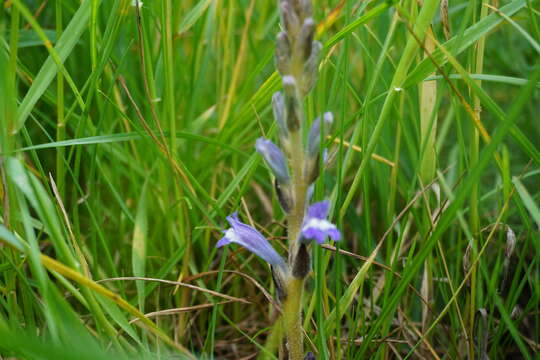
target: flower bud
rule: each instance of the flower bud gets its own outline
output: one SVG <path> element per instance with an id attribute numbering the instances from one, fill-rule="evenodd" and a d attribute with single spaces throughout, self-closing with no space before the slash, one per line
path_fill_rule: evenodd
<path id="1" fill-rule="evenodd" d="M 312 16 L 312 9 L 311 0 L 285 0 L 283 1 L 289 2 L 292 6 L 292 7 L 300 19 L 304 19 Z"/>
<path id="2" fill-rule="evenodd" d="M 278 125 L 279 131 L 279 135 L 282 148 L 286 153 L 290 153 L 289 129 L 288 129 L 286 121 L 287 117 L 285 99 L 282 92 L 275 92 L 272 98 L 272 104 L 273 114 L 276 121 Z"/>
<path id="3" fill-rule="evenodd" d="M 306 164 L 305 168 L 306 178 L 308 183 L 313 184 L 317 179 L 319 175 L 320 171 L 320 157 L 317 153 L 317 156 L 313 158 L 307 159 L 306 160 Z"/>
<path id="4" fill-rule="evenodd" d="M 291 98 L 297 97 L 297 86 L 295 78 L 293 76 L 287 75 L 289 76 L 284 76 L 282 80 L 283 84 L 284 92 L 287 97 L 293 97 Z"/>
<path id="5" fill-rule="evenodd" d="M 312 125 L 308 136 L 307 155 L 305 162 L 305 173 L 309 184 L 315 182 L 319 175 L 320 169 L 320 152 L 321 130 L 321 117 L 317 117 L 314 121 Z M 333 116 L 331 112 L 327 112 L 322 116 L 323 132 L 322 137 L 324 138 L 328 132 L 329 132 L 333 122 Z M 326 150 L 323 154 L 323 163 L 326 162 Z"/>
<path id="6" fill-rule="evenodd" d="M 277 35 L 276 44 L 276 66 L 279 72 L 282 76 L 286 75 L 290 73 L 290 65 L 291 55 L 290 42 L 288 38 L 287 33 L 282 31 Z"/>
<path id="7" fill-rule="evenodd" d="M 281 1 L 280 7 L 281 21 L 285 29 L 291 36 L 295 36 L 297 34 L 300 27 L 300 20 L 297 15 L 294 9 L 290 3 L 286 1 Z"/>
<path id="8" fill-rule="evenodd" d="M 297 0 L 299 4 L 299 10 L 300 12 L 304 18 L 311 17 L 313 13 L 312 8 L 311 0 Z"/>
<path id="9" fill-rule="evenodd" d="M 322 44 L 318 41 L 313 41 L 311 47 L 311 53 L 307 59 L 304 64 L 303 76 L 302 81 L 302 92 L 305 96 L 313 87 L 317 79 L 320 54 L 322 50 Z"/>
<path id="10" fill-rule="evenodd" d="M 302 60 L 305 61 L 309 58 L 312 52 L 312 48 L 314 35 L 315 31 L 315 24 L 312 18 L 307 18 L 302 25 L 298 38 L 297 44 L 299 53 L 302 54 Z"/>
<path id="11" fill-rule="evenodd" d="M 302 116 L 302 108 L 299 99 L 299 94 L 297 85 L 294 77 L 290 76 L 283 76 L 283 84 L 285 95 L 286 111 L 287 119 L 286 121 L 288 130 L 292 132 L 297 131 L 300 127 Z"/>
<path id="12" fill-rule="evenodd" d="M 321 132 L 321 118 L 319 117 L 314 120 L 314 121 L 311 127 L 308 138 L 308 147 L 307 152 L 309 157 L 316 157 L 319 153 L 320 148 Z M 322 137 L 324 138 L 329 132 L 333 123 L 333 114 L 330 112 L 325 112 L 322 118 L 323 120 L 323 132 Z"/>
<path id="13" fill-rule="evenodd" d="M 260 138 L 256 140 L 256 149 L 263 157 L 265 161 L 278 181 L 283 184 L 289 183 L 290 179 L 289 172 L 286 160 L 281 150 L 273 143 L 269 140 L 264 138 Z"/>
<path id="14" fill-rule="evenodd" d="M 288 137 L 288 129 L 286 123 L 286 113 L 285 100 L 283 94 L 280 92 L 275 92 L 272 98 L 272 104 L 273 114 L 276 121 L 278 125 L 280 132 L 282 136 Z"/>

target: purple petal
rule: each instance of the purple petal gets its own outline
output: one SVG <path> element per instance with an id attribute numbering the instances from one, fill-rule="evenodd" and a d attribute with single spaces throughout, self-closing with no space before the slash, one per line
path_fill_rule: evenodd
<path id="1" fill-rule="evenodd" d="M 302 231 L 302 233 L 306 239 L 314 239 L 320 244 L 324 243 L 326 237 L 326 233 L 316 228 L 308 228 Z"/>
<path id="2" fill-rule="evenodd" d="M 234 211 L 236 212 L 234 212 L 226 218 L 231 225 L 232 225 L 231 221 L 239 221 L 238 214 L 238 212 Z"/>
<path id="3" fill-rule="evenodd" d="M 334 229 L 327 230 L 329 231 L 327 232 L 330 238 L 335 241 L 339 241 L 341 239 L 341 235 L 340 231 L 336 228 L 332 228 Z"/>
<path id="4" fill-rule="evenodd" d="M 329 202 L 330 201 L 327 200 L 319 202 L 313 204 L 308 208 L 307 213 L 307 217 L 309 218 L 326 219 L 327 216 L 329 211 Z"/>
<path id="5" fill-rule="evenodd" d="M 219 248 L 225 245 L 227 245 L 231 243 L 231 240 L 225 236 L 221 238 L 215 246 L 217 248 Z"/>

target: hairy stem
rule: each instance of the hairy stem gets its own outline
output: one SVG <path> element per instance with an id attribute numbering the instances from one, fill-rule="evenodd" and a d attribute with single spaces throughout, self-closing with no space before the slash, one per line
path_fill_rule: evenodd
<path id="1" fill-rule="evenodd" d="M 292 263 L 297 253 L 299 244 L 298 240 L 300 233 L 305 211 L 306 193 L 307 188 L 305 183 L 304 168 L 304 154 L 300 131 L 291 133 L 291 153 L 290 158 L 293 189 L 294 205 L 287 219 L 288 221 L 289 258 L 289 263 Z"/>
<path id="2" fill-rule="evenodd" d="M 298 251 L 300 234 L 305 212 L 306 194 L 307 187 L 306 186 L 304 172 L 304 153 L 300 131 L 291 133 L 291 152 L 290 157 L 294 198 L 294 205 L 288 217 L 289 257 L 289 263 L 293 264 L 295 258 Z M 303 336 L 301 323 L 302 319 L 302 297 L 304 280 L 291 276 L 287 285 L 287 297 L 284 303 L 283 312 L 283 316 L 284 326 L 286 333 L 289 352 L 289 358 L 293 360 L 303 359 Z"/>
<path id="3" fill-rule="evenodd" d="M 301 322 L 301 310 L 302 296 L 304 280 L 292 277 L 288 284 L 288 295 L 283 305 L 283 321 L 286 332 L 289 355 L 289 360 L 302 360 L 304 355 L 303 346 L 303 336 Z"/>

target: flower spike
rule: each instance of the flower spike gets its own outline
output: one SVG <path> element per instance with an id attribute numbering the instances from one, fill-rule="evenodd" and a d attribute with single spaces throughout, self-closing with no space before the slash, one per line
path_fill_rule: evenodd
<path id="1" fill-rule="evenodd" d="M 283 259 L 275 250 L 264 236 L 254 228 L 239 221 L 237 213 L 236 212 L 226 218 L 231 226 L 228 230 L 223 231 L 224 237 L 220 239 L 216 245 L 217 248 L 233 243 L 239 244 L 246 249 L 260 257 L 273 266 L 281 268 L 285 267 L 285 263 Z"/>
<path id="2" fill-rule="evenodd" d="M 329 201 L 326 200 L 312 204 L 308 209 L 302 230 L 303 239 L 300 240 L 305 243 L 314 238 L 320 245 L 324 242 L 326 237 L 328 236 L 335 241 L 339 241 L 341 237 L 341 234 L 334 224 L 333 224 L 327 220 L 329 209 Z"/>

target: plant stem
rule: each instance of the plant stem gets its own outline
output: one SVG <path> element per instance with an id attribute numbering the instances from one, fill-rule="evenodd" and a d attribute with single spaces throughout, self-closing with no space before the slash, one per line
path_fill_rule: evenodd
<path id="1" fill-rule="evenodd" d="M 293 264 L 294 259 L 298 251 L 300 233 L 305 211 L 306 195 L 307 190 L 304 171 L 304 153 L 300 131 L 291 132 L 291 152 L 290 157 L 292 176 L 294 199 L 294 205 L 292 210 L 288 217 L 289 257 L 289 263 Z M 291 276 L 287 285 L 287 297 L 284 303 L 283 312 L 284 325 L 286 333 L 289 352 L 289 359 L 294 360 L 303 359 L 303 338 L 301 320 L 302 322 L 302 296 L 304 279 Z"/>
<path id="2" fill-rule="evenodd" d="M 289 360 L 299 360 L 303 359 L 303 338 L 301 322 L 301 310 L 302 296 L 304 280 L 296 278 L 291 278 L 287 288 L 288 294 L 283 307 L 283 321 L 286 332 L 289 355 Z"/>
<path id="3" fill-rule="evenodd" d="M 293 208 L 287 219 L 288 221 L 289 258 L 289 263 L 292 263 L 292 261 L 296 255 L 299 245 L 298 240 L 304 216 L 306 197 L 306 188 L 303 170 L 304 158 L 303 148 L 300 131 L 291 133 L 291 159 L 290 157 L 293 188 L 294 204 Z"/>

